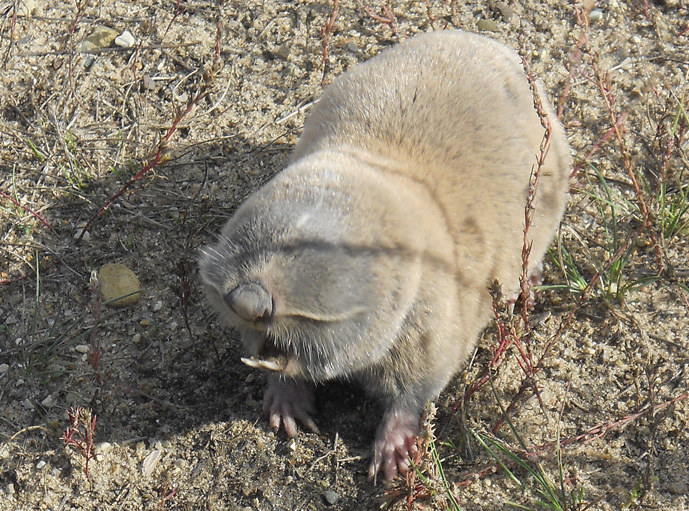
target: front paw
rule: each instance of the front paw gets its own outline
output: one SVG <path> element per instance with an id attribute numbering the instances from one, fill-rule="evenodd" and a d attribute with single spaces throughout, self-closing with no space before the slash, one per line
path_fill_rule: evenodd
<path id="1" fill-rule="evenodd" d="M 410 459 L 414 458 L 418 452 L 417 441 L 419 429 L 420 414 L 406 410 L 392 411 L 386 413 L 377 431 L 373 448 L 372 459 L 369 469 L 369 478 L 375 479 L 379 471 L 383 471 L 386 480 L 389 481 L 399 474 L 404 475 L 410 468 Z"/>
<path id="2" fill-rule="evenodd" d="M 286 432 L 290 438 L 296 436 L 298 432 L 296 422 L 298 421 L 309 430 L 318 434 L 319 430 L 311 417 L 315 413 L 313 387 L 307 383 L 289 378 L 271 376 L 264 396 L 263 405 L 264 414 L 268 417 L 270 426 L 274 431 L 278 431 L 282 422 Z"/>

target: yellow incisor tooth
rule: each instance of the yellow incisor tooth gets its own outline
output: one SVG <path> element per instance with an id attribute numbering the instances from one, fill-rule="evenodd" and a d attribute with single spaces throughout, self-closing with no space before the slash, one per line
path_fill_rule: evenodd
<path id="1" fill-rule="evenodd" d="M 258 359 L 252 356 L 251 358 L 242 357 L 241 360 L 243 363 L 251 367 L 261 369 L 265 369 L 270 371 L 274 371 L 278 372 L 284 370 L 287 365 L 287 361 L 285 357 L 273 357 L 265 359 Z"/>

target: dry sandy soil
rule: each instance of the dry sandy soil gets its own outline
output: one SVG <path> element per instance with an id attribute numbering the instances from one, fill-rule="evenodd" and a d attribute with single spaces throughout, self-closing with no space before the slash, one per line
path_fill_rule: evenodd
<path id="1" fill-rule="evenodd" d="M 598 4 L 577 2 L 401 1 L 341 2 L 332 29 L 327 29 L 334 7 L 330 1 L 92 1 L 0 1 L 0 424 L 0 509 L 256 509 L 260 510 L 375 509 L 386 502 L 394 508 L 457 508 L 447 494 L 452 491 L 460 509 L 506 509 L 511 501 L 539 509 L 540 491 L 551 489 L 560 509 L 689 509 L 689 444 L 687 378 L 689 316 L 687 220 L 687 75 L 689 71 L 689 4 L 684 0 L 612 0 Z M 420 462 L 428 481 L 399 482 L 387 489 L 366 480 L 366 459 L 381 410 L 355 386 L 337 383 L 319 389 L 317 421 L 322 434 L 302 434 L 292 441 L 271 431 L 259 415 L 264 376 L 242 365 L 235 335 L 222 329 L 202 301 L 196 265 L 197 248 L 210 241 L 241 200 L 282 167 L 324 82 L 414 33 L 454 27 L 486 33 L 523 52 L 536 74 L 542 77 L 568 131 L 577 167 L 569 209 L 545 269 L 545 283 L 562 287 L 541 292 L 531 317 L 533 359 L 543 358 L 535 373 L 540 400 L 525 380 L 513 345 L 484 385 L 457 412 L 453 408 L 489 366 L 497 341 L 495 324 L 485 332 L 471 364 L 439 398 L 434 423 L 446 486 L 435 463 Z M 142 281 L 142 299 L 126 308 L 107 307 L 90 285 L 91 273 L 106 263 L 125 263 Z M 69 407 L 90 407 L 96 415 L 94 451 L 86 476 L 83 454 L 63 442 Z M 511 479 L 476 438 L 498 441 L 511 456 L 489 446 L 515 474 Z M 80 234 L 86 222 L 141 170 L 142 175 Z M 120 47 L 112 39 L 128 29 L 134 46 Z M 519 394 L 508 424 L 502 410 Z M 546 475 L 551 484 L 541 483 L 524 467 Z M 558 468 L 557 440 L 563 445 Z"/>

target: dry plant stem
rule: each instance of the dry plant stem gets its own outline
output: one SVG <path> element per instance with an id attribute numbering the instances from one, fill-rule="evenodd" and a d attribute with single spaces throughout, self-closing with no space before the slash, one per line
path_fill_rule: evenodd
<path id="1" fill-rule="evenodd" d="M 139 46 L 138 49 L 142 51 L 164 49 L 171 49 L 198 45 L 199 41 L 194 41 L 190 42 L 185 42 L 170 44 L 155 44 L 144 46 Z M 120 53 L 131 52 L 133 48 L 109 47 L 104 48 L 96 48 L 88 50 L 83 50 L 79 53 L 88 54 L 98 54 L 115 52 Z M 21 52 L 16 55 L 20 57 L 41 57 L 55 55 L 65 55 L 69 54 L 69 51 L 62 50 L 60 51 Z M 181 67 L 187 70 L 189 70 L 188 66 L 180 60 L 170 56 L 177 64 L 181 63 Z"/>
<path id="2" fill-rule="evenodd" d="M 476 391 L 480 388 L 489 380 L 491 372 L 495 370 L 500 364 L 504 358 L 503 355 L 514 341 L 514 336 L 512 330 L 506 326 L 505 322 L 501 318 L 500 310 L 505 308 L 501 304 L 501 299 L 499 295 L 499 285 L 496 280 L 491 289 L 492 299 L 492 308 L 496 324 L 498 340 L 497 346 L 490 362 L 484 373 L 464 394 L 463 398 L 454 405 L 452 411 L 456 412 L 464 402 L 466 404 Z"/>
<path id="3" fill-rule="evenodd" d="M 4 198 L 8 200 L 14 204 L 30 214 L 36 218 L 53 232 L 54 231 L 51 225 L 44 219 L 40 215 L 30 208 L 21 204 L 14 198 L 5 192 L 0 191 L 0 197 Z"/>
<path id="4" fill-rule="evenodd" d="M 100 338 L 98 334 L 99 321 L 100 317 L 100 305 L 99 284 L 95 272 L 92 275 L 90 284 L 91 300 L 93 323 L 90 334 L 91 348 L 91 352 L 89 356 L 96 380 L 97 386 L 91 401 L 92 406 L 96 402 L 100 389 L 105 381 L 100 372 L 100 361 L 101 351 Z"/>
<path id="5" fill-rule="evenodd" d="M 74 63 L 75 47 L 74 42 L 76 27 L 83 13 L 83 4 L 81 0 L 77 0 L 76 3 L 77 11 L 74 20 L 69 29 L 69 37 L 68 42 L 69 46 L 68 55 L 68 73 L 70 84 L 70 88 L 74 96 L 76 93 L 74 82 Z"/>
<path id="6" fill-rule="evenodd" d="M 577 305 L 564 320 L 554 335 L 546 342 L 543 352 L 535 365 L 529 365 L 529 361 L 520 350 L 520 355 L 524 364 L 519 363 L 522 370 L 526 370 L 527 378 L 522 383 L 517 393 L 507 408 L 507 412 L 511 413 L 522 398 L 529 387 L 536 393 L 542 406 L 539 391 L 533 376 L 538 372 L 556 341 L 570 324 L 576 312 L 590 295 L 603 272 L 599 272 L 590 280 Z M 622 138 L 620 128 L 624 121 L 625 115 L 617 118 L 612 109 L 612 102 L 604 85 L 600 74 L 594 62 L 594 70 L 599 88 L 604 97 L 609 114 L 614 126 L 606 133 L 605 140 L 615 134 L 623 154 L 626 170 L 632 179 L 640 206 L 644 215 L 645 225 L 653 240 L 660 272 L 662 268 L 662 258 L 660 254 L 660 248 L 651 229 L 649 215 L 629 159 L 628 152 Z M 528 325 L 528 312 L 525 301 L 526 293 L 525 265 L 528 261 L 528 248 L 526 244 L 530 215 L 528 202 L 533 200 L 531 190 L 525 211 L 525 242 L 522 253 L 522 276 L 520 277 L 522 308 L 522 317 L 527 338 L 529 334 Z M 539 171 L 547 152 L 550 133 L 550 126 L 546 125 L 546 132 L 541 148 L 541 153 L 538 159 Z M 632 241 L 636 236 L 632 235 L 628 241 L 611 259 L 609 266 L 619 259 L 629 247 Z M 532 89 L 534 85 L 533 76 L 527 62 L 522 60 Z M 535 95 L 535 105 L 542 122 L 547 121 L 542 108 Z M 496 431 L 505 421 L 502 417 L 492 429 Z M 602 141 L 591 150 L 589 157 L 600 147 Z M 583 24 L 578 14 L 578 23 Z M 521 343 L 515 343 L 519 349 Z"/>
<path id="7" fill-rule="evenodd" d="M 400 41 L 406 38 L 400 31 L 394 11 L 385 4 L 382 9 L 384 15 L 382 16 L 377 14 L 369 6 L 363 6 L 363 9 L 369 17 L 385 25 L 389 26 L 393 33 L 398 39 Z"/>
<path id="8" fill-rule="evenodd" d="M 625 244 L 615 253 L 606 266 L 593 276 L 588 283 L 574 307 L 560 324 L 557 330 L 545 343 L 542 353 L 533 367 L 534 372 L 538 372 L 549 355 L 555 343 L 571 325 L 575 315 L 579 310 L 589 299 L 602 274 L 608 270 L 625 252 L 635 240 L 639 232 L 632 234 Z M 525 379 L 520 386 L 517 392 L 506 409 L 507 414 L 510 414 L 524 397 L 526 391 L 530 386 Z M 491 431 L 496 431 L 504 424 L 505 418 L 500 418 L 493 427 Z"/>
<path id="9" fill-rule="evenodd" d="M 531 332 L 529 314 L 530 281 L 528 273 L 529 267 L 529 258 L 532 245 L 529 239 L 529 234 L 541 172 L 549 150 L 552 128 L 550 121 L 538 94 L 534 76 L 527 60 L 522 56 L 522 63 L 533 94 L 534 107 L 539 116 L 544 132 L 534 168 L 532 168 L 529 183 L 529 190 L 524 209 L 524 219 L 523 242 L 521 256 L 522 267 L 519 280 L 520 285 L 521 316 L 523 327 L 523 332 L 521 336 L 517 334 L 515 327 L 511 321 L 509 328 L 500 317 L 499 308 L 499 286 L 493 285 L 491 292 L 493 299 L 493 310 L 498 332 L 498 345 L 486 371 L 465 393 L 461 401 L 454 405 L 453 411 L 457 411 L 462 402 L 466 403 L 475 392 L 488 381 L 491 373 L 499 364 L 504 354 L 512 343 L 516 346 L 519 354 L 516 361 L 526 376 L 520 387 L 525 389 L 527 383 L 538 398 L 541 408 L 545 409 L 535 377 L 537 372 L 533 362 L 530 344 L 530 338 Z"/>
<path id="10" fill-rule="evenodd" d="M 430 0 L 425 0 L 425 4 L 427 13 L 431 27 L 435 29 L 435 25 L 434 24 L 437 18 L 433 13 L 432 10 L 430 3 Z"/>
<path id="11" fill-rule="evenodd" d="M 160 505 L 160 509 L 164 509 L 166 502 L 171 499 L 176 495 L 177 491 L 177 487 L 172 488 L 172 490 L 168 491 L 169 487 L 166 483 L 162 490 L 161 495 Z"/>
<path id="12" fill-rule="evenodd" d="M 329 42 L 331 37 L 335 30 L 335 22 L 339 12 L 339 0 L 333 0 L 333 7 L 330 15 L 328 19 L 321 29 L 323 40 L 322 62 L 323 64 L 323 73 L 321 82 L 321 86 L 325 86 L 326 80 L 326 75 L 329 69 Z"/>
<path id="13" fill-rule="evenodd" d="M 86 477 L 90 482 L 89 461 L 95 457 L 93 450 L 97 417 L 90 409 L 78 407 L 72 408 L 68 411 L 69 425 L 61 437 L 66 446 L 76 450 L 84 457 L 84 472 Z"/>
<path id="14" fill-rule="evenodd" d="M 544 444 L 527 451 L 515 448 L 514 453 L 533 461 L 547 453 L 551 453 L 559 447 L 561 450 L 570 445 L 577 444 L 586 444 L 596 439 L 601 438 L 610 431 L 622 429 L 632 422 L 645 415 L 653 415 L 672 405 L 689 397 L 689 392 L 685 392 L 668 401 L 652 406 L 648 406 L 637 412 L 616 420 L 609 420 L 592 427 L 582 433 L 554 442 Z M 496 462 L 479 471 L 469 474 L 462 480 L 454 485 L 458 487 L 464 487 L 470 485 L 479 479 L 497 472 L 500 467 Z M 564 408 L 564 403 L 560 411 L 560 422 Z"/>
<path id="15" fill-rule="evenodd" d="M 173 16 L 167 26 L 162 35 L 161 40 L 164 40 L 170 29 L 172 25 L 177 18 L 181 11 L 180 4 L 181 6 L 181 0 L 176 0 L 175 9 Z"/>
<path id="16" fill-rule="evenodd" d="M 169 141 L 183 119 L 191 112 L 195 105 L 209 93 L 205 86 L 188 104 L 186 109 L 177 116 L 165 136 L 151 152 L 143 165 L 142 169 L 101 207 L 89 220 L 81 231 L 77 239 L 79 241 L 82 239 L 85 233 L 92 223 L 135 183 L 141 179 L 145 174 L 154 168 L 160 163 L 165 161 L 164 154 L 165 149 Z"/>
<path id="17" fill-rule="evenodd" d="M 616 124 L 609 129 L 602 138 L 595 143 L 585 157 L 583 161 L 579 164 L 578 168 L 581 168 L 585 162 L 590 160 L 601 148 L 615 133 L 615 131 L 623 128 L 626 121 L 628 115 L 625 111 L 623 114 L 618 117 Z"/>
<path id="18" fill-rule="evenodd" d="M 649 213 L 634 171 L 631 165 L 630 156 L 617 122 L 617 117 L 612 107 L 612 97 L 611 93 L 606 85 L 595 61 L 593 60 L 592 65 L 595 75 L 597 84 L 603 98 L 614 129 L 614 132 L 618 142 L 623 159 L 624 166 L 627 173 L 632 181 L 636 196 L 643 215 L 644 225 L 647 229 L 652 242 L 653 242 L 658 274 L 662 274 L 664 270 L 665 266 L 660 247 L 653 229 Z"/>
<path id="19" fill-rule="evenodd" d="M 575 19 L 577 25 L 584 29 L 576 37 L 569 61 L 564 64 L 568 72 L 568 77 L 558 102 L 557 115 L 558 119 L 561 119 L 565 107 L 566 99 L 569 95 L 574 78 L 574 68 L 578 66 L 581 62 L 585 46 L 588 42 L 588 37 L 586 33 L 589 27 L 589 15 L 595 4 L 591 4 L 582 12 L 580 6 L 575 3 L 574 7 Z"/>
<path id="20" fill-rule="evenodd" d="M 579 434 L 569 437 L 559 443 L 561 447 L 579 443 L 586 444 L 596 439 L 601 438 L 611 430 L 620 429 L 643 416 L 650 414 L 654 415 L 666 408 L 689 397 L 689 392 L 685 392 L 672 399 L 652 406 L 648 405 L 636 413 L 630 414 L 616 420 L 611 419 L 602 423 L 598 424 Z M 523 454 L 532 457 L 543 452 L 552 451 L 555 447 L 555 443 L 546 443 L 529 452 Z"/>
<path id="21" fill-rule="evenodd" d="M 3 67 L 5 67 L 9 59 L 10 54 L 13 43 L 15 39 L 15 31 L 17 16 L 19 5 L 19 0 L 14 0 L 13 4 L 11 8 L 12 12 L 10 24 L 9 36 L 7 38 L 8 43 L 7 48 L 3 57 Z M 2 28 L 0 26 L 0 31 Z"/>
<path id="22" fill-rule="evenodd" d="M 436 440 L 435 429 L 433 423 L 436 411 L 435 406 L 430 404 L 421 418 L 422 430 L 417 439 L 417 450 L 410 462 L 410 467 L 404 478 L 399 477 L 394 479 L 392 485 L 386 489 L 385 496 L 387 503 L 403 501 L 408 511 L 415 509 L 424 509 L 423 505 L 420 501 L 427 500 L 439 493 L 433 486 L 438 482 L 439 475 L 435 469 L 435 462 L 430 452 L 431 443 Z"/>
<path id="23" fill-rule="evenodd" d="M 213 63 L 213 68 L 219 63 L 220 59 L 221 45 L 222 23 L 222 17 L 223 9 L 225 4 L 225 0 L 221 0 L 218 7 L 218 15 L 216 23 L 216 32 L 215 49 L 215 53 Z"/>

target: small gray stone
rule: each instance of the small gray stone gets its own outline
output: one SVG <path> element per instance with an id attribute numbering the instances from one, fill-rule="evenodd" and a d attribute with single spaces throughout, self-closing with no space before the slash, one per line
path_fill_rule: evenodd
<path id="1" fill-rule="evenodd" d="M 591 11 L 589 15 L 589 19 L 591 23 L 597 23 L 601 21 L 603 17 L 603 11 L 600 9 L 596 8 Z"/>
<path id="2" fill-rule="evenodd" d="M 327 504 L 330 505 L 334 505 L 339 499 L 339 494 L 336 492 L 332 490 L 327 490 L 323 492 L 323 497 Z"/>

